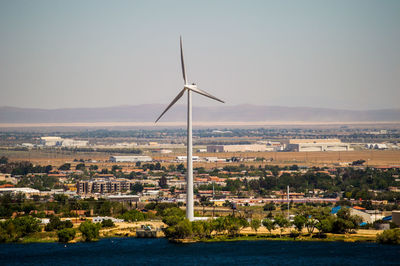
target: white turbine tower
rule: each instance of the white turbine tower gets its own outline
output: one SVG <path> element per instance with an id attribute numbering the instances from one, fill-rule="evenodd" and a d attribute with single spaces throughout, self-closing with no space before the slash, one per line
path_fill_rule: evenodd
<path id="1" fill-rule="evenodd" d="M 180 92 L 156 120 L 155 123 L 180 99 L 187 90 L 188 101 L 187 104 L 187 173 L 186 180 L 187 184 L 186 217 L 189 221 L 194 221 L 193 193 L 193 175 L 192 152 L 193 148 L 192 147 L 192 97 L 191 93 L 192 91 L 215 100 L 223 103 L 225 102 L 198 88 L 195 83 L 189 84 L 187 80 L 184 62 L 182 43 L 182 39 L 180 36 L 180 43 L 181 63 L 182 71 L 184 82 L 184 88 Z"/>

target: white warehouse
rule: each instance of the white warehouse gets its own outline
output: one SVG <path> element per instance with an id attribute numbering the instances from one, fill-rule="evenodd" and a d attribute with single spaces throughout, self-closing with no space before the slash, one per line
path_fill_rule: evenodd
<path id="1" fill-rule="evenodd" d="M 109 162 L 151 162 L 152 160 L 153 159 L 149 156 L 111 156 L 109 160 L 111 161 Z"/>
<path id="2" fill-rule="evenodd" d="M 337 139 L 290 139 L 288 145 L 288 150 L 293 151 L 303 152 L 320 151 L 348 151 L 353 150 L 348 143 L 342 143 L 341 140 Z"/>

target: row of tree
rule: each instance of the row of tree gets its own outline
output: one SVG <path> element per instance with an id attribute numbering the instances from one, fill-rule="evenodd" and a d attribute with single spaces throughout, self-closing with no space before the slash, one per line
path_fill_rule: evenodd
<path id="1" fill-rule="evenodd" d="M 280 236 L 286 228 L 296 228 L 290 233 L 294 238 L 301 234 L 303 229 L 306 228 L 309 234 L 313 234 L 316 228 L 318 231 L 318 236 L 322 236 L 326 233 L 347 233 L 357 228 L 361 222 L 361 218 L 357 216 L 351 215 L 349 209 L 345 208 L 341 209 L 336 215 L 331 214 L 329 208 L 316 208 L 304 207 L 299 209 L 297 214 L 291 222 L 282 215 L 275 216 L 274 219 L 267 219 L 261 220 L 253 218 L 249 224 L 244 217 L 236 217 L 232 215 L 221 217 L 214 219 L 189 222 L 184 215 L 184 211 L 176 207 L 164 209 L 160 214 L 164 223 L 169 226 L 163 231 L 167 237 L 173 239 L 177 239 L 193 237 L 204 238 L 211 238 L 213 234 L 218 235 L 222 233 L 231 236 L 237 236 L 244 227 L 250 227 L 257 232 L 262 224 L 271 234 L 274 229 L 280 228 Z"/>
<path id="2" fill-rule="evenodd" d="M 43 228 L 37 218 L 30 216 L 23 216 L 12 219 L 8 219 L 4 221 L 0 221 L 0 243 L 19 242 L 23 238 L 37 232 L 41 232 Z M 56 231 L 59 241 L 67 243 L 75 238 L 76 234 L 76 230 L 73 226 L 72 222 L 68 220 L 62 222 L 59 217 L 53 216 L 48 224 L 43 229 L 48 232 Z M 99 232 L 102 227 L 113 227 L 114 223 L 110 220 L 103 220 L 102 223 L 93 223 L 90 221 L 86 221 L 80 224 L 78 228 L 84 241 L 96 241 L 99 237 Z"/>

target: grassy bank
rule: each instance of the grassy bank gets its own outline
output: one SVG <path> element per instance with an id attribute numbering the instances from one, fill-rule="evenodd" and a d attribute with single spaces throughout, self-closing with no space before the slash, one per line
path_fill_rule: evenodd
<path id="1" fill-rule="evenodd" d="M 54 232 L 47 232 L 43 231 L 45 232 L 37 232 L 21 238 L 19 243 L 47 243 L 56 242 L 58 241 L 57 232 L 53 231 Z"/>
<path id="2" fill-rule="evenodd" d="M 341 242 L 376 242 L 376 237 L 371 235 L 372 236 L 366 236 L 354 234 L 328 234 L 323 237 L 319 237 L 316 235 L 303 235 L 296 238 L 291 237 L 288 235 L 283 235 L 281 237 L 274 235 L 241 235 L 232 237 L 225 235 L 221 235 L 215 236 L 211 238 L 203 238 L 199 239 L 197 238 L 179 239 L 175 239 L 171 242 L 180 243 L 208 242 L 220 242 L 243 241 L 315 241 L 330 242 L 334 241 Z"/>
<path id="3" fill-rule="evenodd" d="M 242 235 L 233 237 L 225 235 L 221 235 L 215 236 L 211 238 L 204 238 L 200 239 L 196 238 L 176 239 L 170 240 L 171 242 L 178 243 L 212 242 L 221 242 L 244 241 L 324 241 L 353 242 L 376 242 L 376 237 L 370 236 L 364 236 L 355 234 L 353 235 L 329 234 L 322 238 L 315 236 L 300 236 L 295 239 L 287 235 L 282 235 L 282 237 L 277 236 L 273 235 Z M 25 237 L 21 239 L 20 243 L 53 243 L 58 242 L 57 233 L 55 232 L 38 232 Z M 135 234 L 125 234 L 118 232 L 109 232 L 102 235 L 100 239 L 108 238 L 121 237 L 135 237 Z M 71 243 L 78 242 L 82 241 L 81 237 L 77 236 Z"/>

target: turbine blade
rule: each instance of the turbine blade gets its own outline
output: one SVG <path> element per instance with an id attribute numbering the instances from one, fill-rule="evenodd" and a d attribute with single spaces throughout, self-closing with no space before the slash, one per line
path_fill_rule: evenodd
<path id="1" fill-rule="evenodd" d="M 162 116 L 179 100 L 182 96 L 184 93 L 186 89 L 185 87 L 174 99 L 163 112 L 157 119 L 155 122 L 156 124 Z"/>
<path id="2" fill-rule="evenodd" d="M 180 46 L 181 60 L 181 64 L 183 77 L 185 85 L 187 84 L 187 79 L 185 69 L 184 60 L 183 51 L 182 42 L 182 38 L 180 35 Z"/>
<path id="3" fill-rule="evenodd" d="M 207 97 L 213 99 L 222 103 L 226 103 L 225 102 L 210 94 L 198 88 L 189 88 L 193 91 L 197 93 Z"/>

